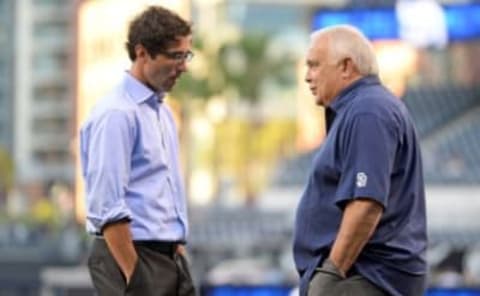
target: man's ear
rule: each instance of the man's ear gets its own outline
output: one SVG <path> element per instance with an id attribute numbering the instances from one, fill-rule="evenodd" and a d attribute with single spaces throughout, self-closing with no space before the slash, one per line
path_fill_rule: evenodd
<path id="1" fill-rule="evenodd" d="M 351 78 L 354 74 L 358 72 L 358 70 L 356 66 L 351 58 L 347 57 L 341 61 L 341 68 L 342 72 L 341 74 L 342 78 Z"/>
<path id="2" fill-rule="evenodd" d="M 147 52 L 144 46 L 140 44 L 137 44 L 135 47 L 136 60 L 141 59 L 145 59 L 147 55 Z"/>

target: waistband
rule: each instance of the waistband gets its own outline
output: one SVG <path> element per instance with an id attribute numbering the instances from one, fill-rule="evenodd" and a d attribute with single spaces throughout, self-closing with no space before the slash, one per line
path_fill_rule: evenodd
<path id="1" fill-rule="evenodd" d="M 183 245 L 186 243 L 182 241 L 170 241 L 148 240 L 134 240 L 133 243 L 135 247 L 147 248 L 151 250 L 162 254 L 167 255 L 173 258 L 173 256 L 176 252 L 179 245 Z M 95 236 L 95 240 L 99 243 L 106 245 L 105 240 L 103 236 Z"/>
<path id="2" fill-rule="evenodd" d="M 154 240 L 136 240 L 132 242 L 134 243 L 133 244 L 138 247 L 144 247 L 153 251 L 173 257 L 177 250 L 177 247 L 183 243 L 179 242 L 160 241 Z"/>

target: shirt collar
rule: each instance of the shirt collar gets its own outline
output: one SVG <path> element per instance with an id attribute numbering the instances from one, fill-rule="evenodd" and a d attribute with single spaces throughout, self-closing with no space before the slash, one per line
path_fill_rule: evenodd
<path id="1" fill-rule="evenodd" d="M 334 112 L 334 113 L 338 113 L 347 103 L 354 99 L 355 96 L 351 95 L 353 91 L 362 86 L 376 84 L 380 84 L 380 81 L 377 75 L 368 75 L 361 78 L 354 82 L 344 89 L 338 95 L 327 108 Z"/>
<path id="2" fill-rule="evenodd" d="M 127 71 L 126 71 L 124 75 L 124 82 L 125 88 L 128 93 L 135 103 L 140 104 L 145 102 L 149 103 L 150 101 L 155 102 L 155 105 L 163 102 L 165 96 L 163 92 L 156 93 L 154 92 L 144 84 L 137 79 Z"/>
<path id="3" fill-rule="evenodd" d="M 328 133 L 332 125 L 337 113 L 349 102 L 353 100 L 355 96 L 351 95 L 353 90 L 365 85 L 377 84 L 381 83 L 377 75 L 369 75 L 359 79 L 351 84 L 343 90 L 340 93 L 325 110 L 325 115 L 326 127 L 327 133 Z"/>

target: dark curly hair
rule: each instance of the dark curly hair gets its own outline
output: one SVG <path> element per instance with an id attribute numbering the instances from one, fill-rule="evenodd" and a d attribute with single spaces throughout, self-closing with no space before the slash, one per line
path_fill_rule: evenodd
<path id="1" fill-rule="evenodd" d="M 133 19 L 129 25 L 128 38 L 126 46 L 130 60 L 133 61 L 136 59 L 135 46 L 139 44 L 144 46 L 149 55 L 153 58 L 158 54 L 177 42 L 178 37 L 184 37 L 190 35 L 192 32 L 191 23 L 189 23 L 173 12 L 160 6 L 150 6 Z"/>

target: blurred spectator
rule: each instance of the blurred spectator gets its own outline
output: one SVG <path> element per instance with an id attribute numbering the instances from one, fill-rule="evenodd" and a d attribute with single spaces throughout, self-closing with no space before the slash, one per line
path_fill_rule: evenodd
<path id="1" fill-rule="evenodd" d="M 480 285 L 480 245 L 477 245 L 468 250 L 463 260 L 465 276 L 465 280 L 468 285 L 476 285 L 476 286 Z"/>
<path id="2" fill-rule="evenodd" d="M 46 193 L 45 186 L 39 183 L 31 183 L 33 184 L 28 184 L 25 188 L 28 196 L 31 201 L 31 205 L 30 212 L 32 221 L 38 228 L 44 234 L 52 230 L 52 228 L 58 221 L 55 206 L 51 199 Z"/>

